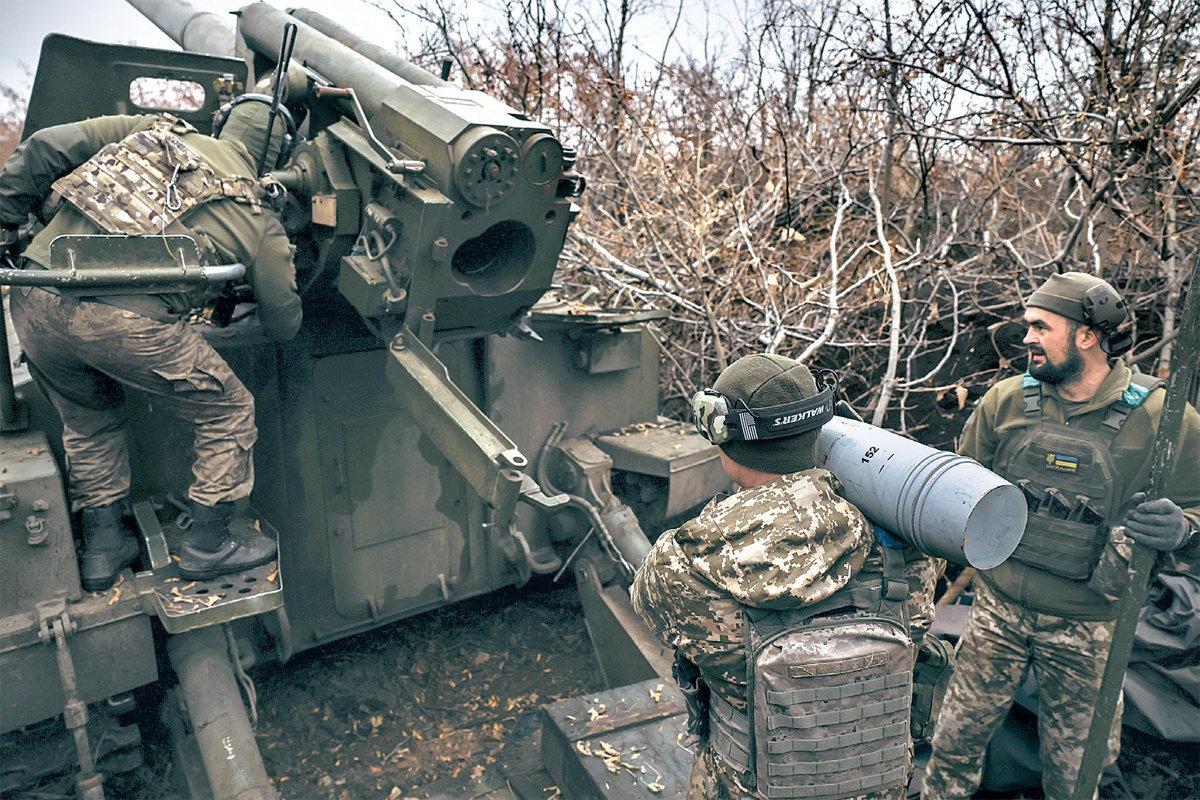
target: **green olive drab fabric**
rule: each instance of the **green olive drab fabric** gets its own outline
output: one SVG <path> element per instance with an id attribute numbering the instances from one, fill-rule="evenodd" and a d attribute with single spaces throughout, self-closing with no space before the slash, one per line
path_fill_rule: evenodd
<path id="1" fill-rule="evenodd" d="M 996 568 L 982 572 L 983 579 L 1006 597 L 1032 610 L 1082 620 L 1110 620 L 1115 612 L 1115 605 L 1088 588 L 1086 580 L 1070 579 L 1012 558 Z M 958 451 L 1007 478 L 1016 446 L 1032 423 L 1025 411 L 1021 376 L 1002 380 L 984 396 L 965 427 Z M 1130 497 L 1148 487 L 1153 444 L 1166 392 L 1155 389 L 1128 417 L 1108 448 L 1123 485 L 1108 524 L 1119 524 L 1131 506 Z M 1176 456 L 1166 494 L 1183 509 L 1186 516 L 1200 526 L 1200 415 L 1190 405 L 1186 410 Z M 1053 386 L 1042 384 L 1042 414 L 1083 432 L 1099 430 L 1109 406 L 1116 402 L 1127 388 L 1134 373 L 1118 361 L 1092 398 L 1064 417 L 1064 406 Z"/>
<path id="2" fill-rule="evenodd" d="M 161 118 L 153 116 L 110 116 L 46 128 L 32 135 L 16 149 L 0 175 L 0 224 L 14 226 L 23 224 L 31 213 L 48 222 L 24 251 L 25 257 L 43 267 L 49 264 L 49 243 L 58 235 L 103 233 L 103 228 L 68 202 L 52 196 L 53 184 L 98 154 L 104 147 L 136 134 L 152 130 Z M 291 245 L 279 220 L 271 212 L 233 197 L 222 197 L 190 209 L 179 219 L 197 239 L 202 251 L 210 254 L 205 263 L 243 263 L 248 267 L 248 278 L 258 304 L 257 312 L 264 334 L 282 341 L 292 337 L 300 327 L 301 307 L 295 284 Z M 197 133 L 182 133 L 179 138 L 219 176 L 234 181 L 255 180 L 254 162 L 245 147 L 239 141 L 214 139 Z M 171 308 L 157 295 L 130 295 L 105 296 L 101 302 L 162 320 L 171 319 Z"/>

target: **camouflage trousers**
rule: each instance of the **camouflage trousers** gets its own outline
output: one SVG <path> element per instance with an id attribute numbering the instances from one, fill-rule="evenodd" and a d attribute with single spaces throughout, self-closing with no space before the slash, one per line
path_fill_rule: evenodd
<path id="1" fill-rule="evenodd" d="M 980 784 L 986 746 L 1007 714 L 1030 663 L 1038 684 L 1038 733 L 1044 795 L 1047 800 L 1067 800 L 1071 797 L 1113 633 L 1113 621 L 1081 621 L 1033 612 L 1005 599 L 980 579 L 971 614 L 958 650 L 955 668 L 945 695 L 932 740 L 932 754 L 925 771 L 922 800 L 970 798 Z M 1115 761 L 1119 751 L 1122 704 L 1119 699 L 1108 741 L 1108 763 Z"/>
<path id="2" fill-rule="evenodd" d="M 253 397 L 216 351 L 196 332 L 182 322 L 165 323 L 103 303 L 69 298 L 43 289 L 14 287 L 11 298 L 13 323 L 34 374 L 62 417 L 70 493 L 73 510 L 110 504 L 129 496 L 131 481 L 124 388 L 131 388 L 147 394 L 154 406 L 192 424 L 195 455 L 188 497 L 205 506 L 247 497 L 253 485 L 252 447 L 256 439 Z"/>

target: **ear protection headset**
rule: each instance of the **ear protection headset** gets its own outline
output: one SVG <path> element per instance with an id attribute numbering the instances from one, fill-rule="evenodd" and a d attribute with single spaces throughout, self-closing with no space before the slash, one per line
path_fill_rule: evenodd
<path id="1" fill-rule="evenodd" d="M 1105 284 L 1096 284 L 1086 291 L 1081 302 L 1084 323 L 1093 328 L 1100 334 L 1101 346 L 1105 353 L 1114 356 L 1120 356 L 1132 348 L 1133 338 L 1130 328 L 1118 332 L 1119 326 L 1129 317 L 1124 301 L 1111 287 Z"/>
<path id="2" fill-rule="evenodd" d="M 286 130 L 284 135 L 280 152 L 274 164 L 269 167 L 263 166 L 260 171 L 268 169 L 277 169 L 287 163 L 298 139 L 296 124 L 292 115 L 285 105 L 279 104 L 275 107 L 277 116 L 283 120 Z M 212 135 L 218 138 L 231 112 L 237 106 L 247 102 L 259 102 L 271 106 L 276 105 L 274 99 L 270 95 L 255 93 L 245 93 L 220 107 L 213 117 Z"/>
<path id="3" fill-rule="evenodd" d="M 819 428 L 835 416 L 835 402 L 838 380 L 836 373 L 830 370 L 820 370 L 817 374 L 817 383 L 823 387 L 816 396 L 794 402 L 751 410 L 742 399 L 732 400 L 710 388 L 700 390 L 692 398 L 693 421 L 700 434 L 714 444 L 743 440 L 750 441 L 793 436 Z"/>

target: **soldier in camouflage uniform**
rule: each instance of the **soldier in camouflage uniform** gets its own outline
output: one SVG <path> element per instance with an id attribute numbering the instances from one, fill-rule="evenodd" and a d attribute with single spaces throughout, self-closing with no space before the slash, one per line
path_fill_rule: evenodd
<path id="1" fill-rule="evenodd" d="M 1126 536 L 1166 553 L 1189 544 L 1200 517 L 1200 416 L 1189 406 L 1165 497 L 1145 502 L 1140 494 L 1148 488 L 1152 446 L 1165 395 L 1155 380 L 1132 371 L 1116 357 L 1133 342 L 1114 344 L 1124 332 L 1115 330 L 1126 315 L 1118 293 L 1103 280 L 1080 272 L 1053 276 L 1027 300 L 1029 373 L 999 382 L 980 401 L 964 430 L 959 451 L 1021 486 L 1030 498 L 1031 512 L 1024 537 L 1011 558 L 993 570 L 981 571 L 969 622 L 960 643 L 955 668 L 937 722 L 922 797 L 926 800 L 971 797 L 980 783 L 985 750 L 1031 664 L 1039 686 L 1038 726 L 1045 798 L 1052 800 L 1071 798 L 1113 632 L 1116 600 L 1123 592 L 1130 548 Z M 1110 763 L 1116 759 L 1120 741 L 1120 703 L 1108 740 Z"/>
<path id="2" fill-rule="evenodd" d="M 193 521 L 183 541 L 179 567 L 185 577 L 203 579 L 265 563 L 275 557 L 276 543 L 256 532 L 229 533 L 233 502 L 249 495 L 253 482 L 251 451 L 257 435 L 252 396 L 212 347 L 181 319 L 190 309 L 189 298 L 179 295 L 137 294 L 90 297 L 53 289 L 13 288 L 11 302 L 14 324 L 33 373 L 61 415 L 73 510 L 80 512 L 85 548 L 80 564 L 84 588 L 98 592 L 111 586 L 120 570 L 136 560 L 140 549 L 121 518 L 131 483 L 126 437 L 125 388 L 135 389 L 152 396 L 154 404 L 193 424 L 196 456 L 187 501 Z M 267 143 L 266 167 L 273 168 L 283 142 L 283 119 L 268 137 L 268 107 L 255 101 L 229 109 L 218 139 L 204 135 L 172 116 L 110 116 L 42 129 L 21 144 L 0 173 L 0 222 L 6 240 L 35 213 L 46 223 L 22 252 L 27 270 L 48 267 L 50 240 L 64 234 L 190 234 L 198 241 L 203 264 L 244 263 L 258 304 L 257 315 L 264 335 L 283 341 L 297 333 L 301 317 L 290 244 L 278 218 L 264 205 L 257 161 Z"/>
<path id="3" fill-rule="evenodd" d="M 631 590 L 634 609 L 657 636 L 698 668 L 700 679 L 711 695 L 713 709 L 731 709 L 734 716 L 747 714 L 747 615 L 758 608 L 782 611 L 833 606 L 852 588 L 880 581 L 884 572 L 881 549 L 872 525 L 855 506 L 839 496 L 840 483 L 829 471 L 815 468 L 818 428 L 794 435 L 754 441 L 716 441 L 726 473 L 742 489 L 732 496 L 715 498 L 694 520 L 661 535 L 637 571 Z M 912 659 L 906 661 L 910 681 L 889 695 L 903 708 L 875 723 L 864 716 L 844 735 L 807 731 L 809 748 L 825 750 L 827 765 L 838 759 L 837 741 L 847 741 L 874 724 L 886 744 L 894 736 L 894 762 L 847 770 L 832 781 L 819 770 L 795 796 L 838 798 L 903 798 L 908 777 L 908 710 Z M 818 388 L 807 367 L 776 355 L 753 355 L 741 359 L 722 372 L 712 390 L 755 411 L 816 396 Z M 723 755 L 711 733 L 700 740 L 688 787 L 689 800 L 767 796 L 751 786 L 753 776 Z M 914 550 L 906 550 L 909 612 L 917 639 L 928 628 L 932 609 L 932 583 L 937 579 L 931 560 Z M 887 769 L 889 777 L 874 790 L 844 788 L 829 794 L 830 785 L 849 786 L 846 775 L 863 774 L 863 787 Z M 810 667 L 815 670 L 840 660 L 838 641 L 825 643 Z"/>

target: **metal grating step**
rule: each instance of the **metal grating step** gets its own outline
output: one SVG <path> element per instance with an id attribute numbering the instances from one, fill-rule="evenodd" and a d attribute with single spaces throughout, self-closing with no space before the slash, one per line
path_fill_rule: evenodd
<path id="1" fill-rule="evenodd" d="M 134 513 L 154 565 L 151 569 L 135 574 L 135 583 L 145 611 L 159 619 L 168 633 L 176 634 L 259 614 L 279 608 L 283 605 L 282 579 L 278 560 L 241 572 L 199 581 L 184 578 L 179 575 L 176 559 L 168 554 L 166 540 L 176 526 L 171 523 L 165 533 L 149 503 L 135 504 Z M 230 526 L 236 534 L 238 527 L 253 527 L 279 541 L 278 533 L 265 521 L 252 516 L 238 515 Z"/>

